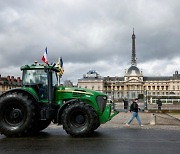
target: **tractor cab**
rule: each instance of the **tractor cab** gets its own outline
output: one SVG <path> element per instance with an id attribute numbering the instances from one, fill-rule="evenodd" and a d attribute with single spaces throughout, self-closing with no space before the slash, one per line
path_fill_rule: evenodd
<path id="1" fill-rule="evenodd" d="M 39 96 L 40 100 L 48 100 L 48 91 L 50 90 L 54 91 L 53 89 L 55 88 L 58 83 L 57 77 L 57 73 L 59 70 L 55 67 L 53 65 L 49 65 L 47 66 L 35 63 L 36 64 L 22 66 L 21 69 L 23 71 L 22 76 L 22 80 L 24 88 L 25 87 L 30 87 L 34 89 Z"/>

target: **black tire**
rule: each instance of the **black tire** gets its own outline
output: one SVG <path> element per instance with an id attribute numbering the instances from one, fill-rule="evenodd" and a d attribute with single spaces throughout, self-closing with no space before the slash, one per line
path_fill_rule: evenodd
<path id="1" fill-rule="evenodd" d="M 100 124 L 100 123 L 99 119 L 95 124 L 95 126 L 93 130 L 93 131 L 99 128 Z"/>
<path id="2" fill-rule="evenodd" d="M 8 136 L 16 137 L 29 135 L 30 131 L 31 133 L 32 128 L 36 121 L 37 117 L 35 105 L 33 99 L 27 95 L 22 93 L 17 93 L 13 92 L 15 93 L 8 93 L 0 98 L 0 130 L 1 134 Z"/>
<path id="3" fill-rule="evenodd" d="M 98 116 L 95 110 L 91 107 L 91 108 L 94 113 L 93 112 L 94 117 L 93 115 L 94 119 L 94 123 L 92 129 L 92 131 L 96 130 L 100 125 L 99 117 Z"/>
<path id="4" fill-rule="evenodd" d="M 94 119 L 94 123 L 93 126 L 92 131 L 96 130 L 100 125 L 100 122 L 98 116 L 96 115 Z"/>
<path id="5" fill-rule="evenodd" d="M 93 109 L 90 105 L 80 102 L 76 102 L 76 103 L 69 105 L 64 111 L 62 115 L 62 121 L 63 127 L 67 133 L 71 135 L 72 136 L 77 137 L 81 137 L 86 136 L 91 133 L 94 128 L 95 121 L 94 120 L 96 115 Z"/>

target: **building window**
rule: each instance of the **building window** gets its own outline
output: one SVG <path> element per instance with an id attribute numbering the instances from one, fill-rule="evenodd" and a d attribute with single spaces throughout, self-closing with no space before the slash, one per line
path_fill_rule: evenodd
<path id="1" fill-rule="evenodd" d="M 119 91 L 119 86 L 117 86 L 117 90 Z"/>
<path id="2" fill-rule="evenodd" d="M 168 90 L 168 86 L 166 86 L 166 90 Z"/>
<path id="3" fill-rule="evenodd" d="M 115 86 L 113 86 L 113 90 L 115 90 Z"/>
<path id="4" fill-rule="evenodd" d="M 107 86 L 105 86 L 104 89 L 107 90 Z"/>

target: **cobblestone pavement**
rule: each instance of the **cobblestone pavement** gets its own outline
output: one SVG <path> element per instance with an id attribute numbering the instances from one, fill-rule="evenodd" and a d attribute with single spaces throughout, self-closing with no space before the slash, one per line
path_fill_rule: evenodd
<path id="1" fill-rule="evenodd" d="M 167 114 L 161 113 L 154 113 L 154 116 L 153 113 L 144 112 L 140 112 L 139 114 L 143 125 L 144 125 L 144 127 L 140 127 L 138 124 L 136 119 L 134 119 L 131 123 L 129 127 L 130 127 L 131 128 L 136 128 L 138 127 L 142 129 L 165 129 L 180 130 L 180 120 L 177 119 Z M 107 127 L 118 127 L 116 128 L 128 127 L 128 126 L 125 125 L 128 120 L 131 116 L 131 113 L 129 112 L 121 112 L 110 121 L 105 124 L 101 125 L 100 127 L 106 128 Z M 154 119 L 155 117 L 155 125 L 152 125 L 151 123 L 153 119 L 154 121 L 153 117 Z"/>

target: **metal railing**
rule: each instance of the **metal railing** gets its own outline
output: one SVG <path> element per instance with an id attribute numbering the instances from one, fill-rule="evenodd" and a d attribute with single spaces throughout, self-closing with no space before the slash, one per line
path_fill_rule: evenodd
<path id="1" fill-rule="evenodd" d="M 167 92 L 162 95 L 161 92 L 144 91 L 138 91 L 133 90 L 129 91 L 112 91 L 107 93 L 110 98 L 115 102 L 115 107 L 117 110 L 124 111 L 128 111 L 129 109 L 130 104 L 132 103 L 133 99 L 139 97 L 139 107 L 143 110 L 158 110 L 158 107 L 157 100 L 160 99 L 162 103 L 161 110 L 180 110 L 180 91 L 178 91 L 176 90 L 175 92 L 169 91 L 165 91 Z M 127 100 L 128 103 L 127 104 L 129 105 L 125 105 L 124 100 Z M 155 95 L 150 95 L 152 94 L 157 94 Z"/>

